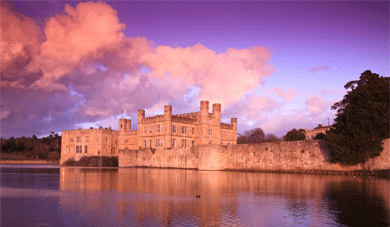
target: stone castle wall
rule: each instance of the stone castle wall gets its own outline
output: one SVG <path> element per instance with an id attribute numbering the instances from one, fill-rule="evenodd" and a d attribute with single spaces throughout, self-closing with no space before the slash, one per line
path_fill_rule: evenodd
<path id="1" fill-rule="evenodd" d="M 202 145 L 192 148 L 184 148 L 164 150 L 153 150 L 149 149 L 141 150 L 121 150 L 119 153 L 119 167 L 152 167 L 175 168 L 187 168 L 203 170 L 226 170 L 249 171 L 296 172 L 329 171 L 347 171 L 370 170 L 390 170 L 390 138 L 383 141 L 384 148 L 380 156 L 368 161 L 363 165 L 349 166 L 343 166 L 339 164 L 333 164 L 329 162 L 327 152 L 323 141 L 317 140 L 311 140 L 254 144 L 218 145 Z"/>

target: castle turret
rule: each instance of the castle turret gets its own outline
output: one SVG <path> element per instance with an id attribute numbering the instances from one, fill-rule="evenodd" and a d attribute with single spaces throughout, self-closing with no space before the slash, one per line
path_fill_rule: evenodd
<path id="1" fill-rule="evenodd" d="M 138 137 L 142 138 L 142 136 L 144 135 L 143 126 L 144 128 L 143 124 L 143 121 L 145 117 L 145 110 L 141 109 L 139 110 L 138 111 L 138 124 L 137 133 Z M 143 141 L 142 139 L 138 139 L 138 147 L 142 147 L 142 141 Z"/>
<path id="2" fill-rule="evenodd" d="M 200 104 L 200 120 L 199 122 L 200 124 L 198 132 L 198 144 L 208 144 L 209 140 L 208 139 L 208 118 L 209 102 L 207 101 L 201 101 Z"/>
<path id="3" fill-rule="evenodd" d="M 236 144 L 237 142 L 237 118 L 231 118 L 231 124 L 233 127 L 233 134 L 231 138 L 230 138 L 233 142 L 233 144 Z"/>
<path id="4" fill-rule="evenodd" d="M 164 108 L 164 148 L 171 148 L 172 146 L 172 131 L 171 133 L 172 127 L 172 106 L 168 105 L 165 105 Z"/>
<path id="5" fill-rule="evenodd" d="M 120 119 L 119 120 L 119 132 L 122 133 L 128 131 L 132 130 L 131 129 L 131 119 L 128 119 L 122 118 Z"/>
<path id="6" fill-rule="evenodd" d="M 212 125 L 208 126 L 212 129 L 212 135 L 208 135 L 213 139 L 213 144 L 220 144 L 221 142 L 221 104 L 217 103 L 214 103 L 212 107 L 213 114 L 213 118 Z"/>

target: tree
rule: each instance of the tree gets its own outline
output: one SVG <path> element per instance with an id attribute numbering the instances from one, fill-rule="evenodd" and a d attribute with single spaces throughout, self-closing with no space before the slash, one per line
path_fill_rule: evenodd
<path id="1" fill-rule="evenodd" d="M 313 138 L 317 140 L 318 139 L 326 139 L 326 135 L 323 133 L 321 132 L 317 134 L 315 134 L 317 135 Z"/>
<path id="2" fill-rule="evenodd" d="M 294 129 L 291 130 L 287 132 L 287 134 L 282 138 L 286 141 L 293 141 L 304 140 L 306 138 L 305 131 L 304 129 L 300 129 L 298 130 L 294 128 Z"/>
<path id="3" fill-rule="evenodd" d="M 341 101 L 334 104 L 331 108 L 337 111 L 335 122 L 332 128 L 327 133 L 326 144 L 329 150 L 331 157 L 331 162 L 352 165 L 363 163 L 369 159 L 380 155 L 382 149 L 382 140 L 389 137 L 389 93 L 390 77 L 382 77 L 368 70 L 360 75 L 360 80 L 356 81 L 351 81 L 344 85 L 345 89 L 350 89 Z"/>
<path id="4" fill-rule="evenodd" d="M 256 129 L 247 130 L 242 134 L 239 135 L 237 139 L 237 143 L 239 144 L 248 143 L 259 143 L 264 142 L 265 138 L 265 136 L 264 131 L 260 128 L 254 128 Z"/>
<path id="5" fill-rule="evenodd" d="M 265 137 L 264 143 L 265 142 L 277 142 L 281 141 L 281 139 L 275 135 L 273 134 L 267 134 Z"/>

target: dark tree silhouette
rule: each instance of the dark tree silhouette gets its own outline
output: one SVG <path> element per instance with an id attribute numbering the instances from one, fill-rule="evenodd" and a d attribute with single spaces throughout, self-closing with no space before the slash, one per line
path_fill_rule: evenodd
<path id="1" fill-rule="evenodd" d="M 337 110 L 335 122 L 332 128 L 327 133 L 326 143 L 331 155 L 331 161 L 351 165 L 364 162 L 373 157 L 379 156 L 382 149 L 382 140 L 389 137 L 389 91 L 390 77 L 382 77 L 368 70 L 360 75 L 360 80 L 356 81 L 351 81 L 344 85 L 345 89 L 350 89 L 341 101 L 334 104 L 331 109 Z"/>
<path id="2" fill-rule="evenodd" d="M 321 132 L 317 134 L 314 138 L 315 139 L 325 139 L 326 137 L 327 136 L 323 133 Z"/>
<path id="3" fill-rule="evenodd" d="M 291 130 L 287 132 L 287 134 L 282 138 L 286 141 L 293 141 L 304 140 L 306 138 L 305 131 L 304 129 L 300 129 L 298 130 L 294 128 L 294 129 Z"/>

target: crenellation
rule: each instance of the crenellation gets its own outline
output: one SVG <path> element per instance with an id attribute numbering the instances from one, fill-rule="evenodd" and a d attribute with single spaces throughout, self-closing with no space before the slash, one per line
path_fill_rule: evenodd
<path id="1" fill-rule="evenodd" d="M 233 125 L 225 123 L 221 123 L 221 129 L 228 129 L 232 130 L 233 129 Z"/>

